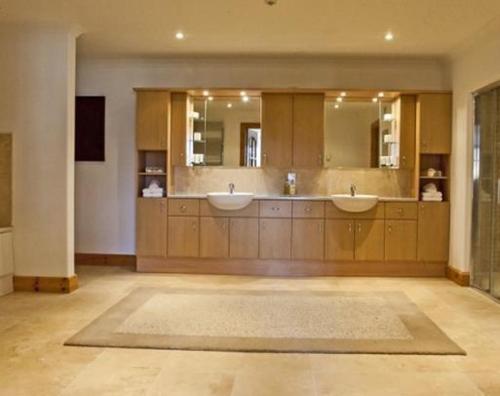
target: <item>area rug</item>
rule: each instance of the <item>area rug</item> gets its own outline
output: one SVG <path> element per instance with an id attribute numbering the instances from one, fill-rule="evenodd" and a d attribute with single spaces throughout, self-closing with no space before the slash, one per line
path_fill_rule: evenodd
<path id="1" fill-rule="evenodd" d="M 401 292 L 394 292 L 250 291 L 220 290 L 185 290 L 165 288 L 138 288 L 67 341 L 65 345 L 84 346 L 167 349 L 269 352 L 401 354 L 461 355 L 466 353 L 442 331 Z"/>

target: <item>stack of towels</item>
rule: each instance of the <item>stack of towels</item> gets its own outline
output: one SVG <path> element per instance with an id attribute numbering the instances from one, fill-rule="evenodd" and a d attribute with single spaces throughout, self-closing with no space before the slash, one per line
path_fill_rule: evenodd
<path id="1" fill-rule="evenodd" d="M 428 183 L 423 187 L 422 198 L 423 201 L 435 201 L 440 202 L 443 200 L 443 196 L 442 192 L 439 191 L 434 183 Z"/>
<path id="2" fill-rule="evenodd" d="M 143 197 L 150 198 L 159 198 L 163 197 L 163 188 L 161 188 L 158 181 L 156 180 L 152 180 L 147 188 L 142 189 Z"/>

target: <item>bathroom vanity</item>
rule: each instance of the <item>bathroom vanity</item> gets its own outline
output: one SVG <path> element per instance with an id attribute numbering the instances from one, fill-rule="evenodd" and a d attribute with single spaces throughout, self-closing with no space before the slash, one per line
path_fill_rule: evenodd
<path id="1" fill-rule="evenodd" d="M 424 276 L 444 276 L 448 262 L 449 230 L 449 164 L 451 124 L 451 97 L 449 93 L 391 92 L 386 93 L 326 91 L 263 92 L 230 90 L 209 93 L 198 90 L 137 89 L 137 223 L 137 271 L 291 276 L 336 275 Z M 373 208 L 359 212 L 344 211 L 332 202 L 332 194 L 348 192 L 349 178 L 360 178 L 360 168 L 363 177 L 357 186 L 361 193 L 378 193 L 378 201 Z M 231 182 L 237 190 L 256 194 L 242 209 L 232 210 L 219 209 L 207 200 L 207 193 L 226 190 Z M 299 173 L 298 187 L 303 196 L 281 196 L 281 184 L 289 170 Z M 431 181 L 444 197 L 442 202 L 425 202 L 420 200 L 420 192 Z M 164 188 L 165 194 L 160 198 L 144 198 L 141 193 L 153 180 Z M 427 176 L 427 168 L 439 169 L 440 175 Z M 396 190 L 395 197 L 384 197 L 383 192 Z M 213 186 L 212 191 L 205 184 L 209 176 Z M 151 168 L 157 169 L 154 174 L 145 171 Z"/>

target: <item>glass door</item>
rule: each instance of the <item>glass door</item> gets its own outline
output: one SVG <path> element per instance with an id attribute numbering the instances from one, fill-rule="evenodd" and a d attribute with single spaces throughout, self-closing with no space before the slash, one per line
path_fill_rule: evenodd
<path id="1" fill-rule="evenodd" d="M 472 272 L 471 282 L 473 286 L 490 293 L 500 299 L 500 210 L 498 206 L 500 202 L 500 124 L 500 89 L 496 88 L 475 96 L 474 105 L 475 110 L 474 119 L 473 164 L 473 205 L 472 228 Z"/>

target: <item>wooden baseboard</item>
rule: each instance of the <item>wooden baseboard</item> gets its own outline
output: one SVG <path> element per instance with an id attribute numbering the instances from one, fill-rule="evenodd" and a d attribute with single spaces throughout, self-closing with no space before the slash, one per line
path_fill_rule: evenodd
<path id="1" fill-rule="evenodd" d="M 419 277 L 444 277 L 447 262 L 362 262 L 357 261 L 343 262 L 335 262 L 296 260 L 256 260 L 226 259 L 193 259 L 146 257 L 137 257 L 137 272 L 144 272 L 232 275 L 267 276 L 289 277 L 314 276 L 370 276 Z"/>
<path id="2" fill-rule="evenodd" d="M 14 284 L 14 291 L 30 291 L 39 292 L 62 293 L 70 293 L 77 289 L 78 289 L 78 279 L 76 275 L 69 277 L 46 277 L 24 276 L 14 276 L 13 280 Z"/>
<path id="3" fill-rule="evenodd" d="M 453 267 L 448 265 L 446 268 L 446 277 L 461 286 L 465 286 L 466 287 L 470 285 L 470 273 L 468 272 L 463 272 Z"/>
<path id="4" fill-rule="evenodd" d="M 75 265 L 88 265 L 111 266 L 136 266 L 136 255 L 110 254 L 87 253 L 75 253 Z"/>

